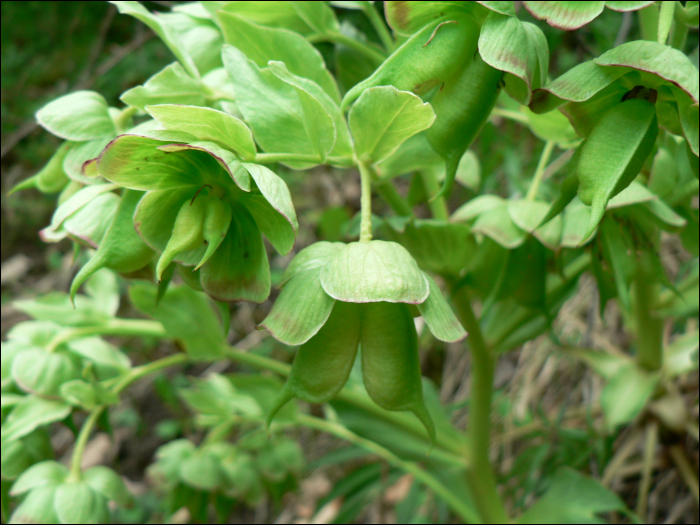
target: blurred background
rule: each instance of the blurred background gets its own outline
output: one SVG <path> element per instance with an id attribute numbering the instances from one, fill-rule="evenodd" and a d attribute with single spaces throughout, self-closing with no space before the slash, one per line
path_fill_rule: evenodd
<path id="1" fill-rule="evenodd" d="M 2 31 L 1 72 L 2 135 L 1 188 L 2 334 L 28 317 L 12 308 L 11 301 L 56 290 L 65 291 L 75 270 L 69 241 L 45 245 L 37 233 L 49 223 L 57 197 L 29 189 L 7 198 L 7 190 L 38 171 L 61 142 L 37 125 L 33 114 L 46 103 L 64 94 L 83 89 L 99 91 L 111 106 L 122 107 L 118 95 L 146 80 L 174 59 L 150 30 L 132 17 L 118 15 L 114 6 L 105 2 L 49 2 L 1 1 Z M 325 504 L 326 514 L 316 513 L 314 522 L 431 522 L 416 513 L 411 478 L 388 479 L 386 471 L 367 473 L 362 462 L 325 454 L 340 448 L 337 440 L 303 432 L 299 436 L 307 458 L 307 478 L 300 491 L 254 508 L 241 507 L 237 523 L 306 522 Z M 135 492 L 141 495 L 137 507 L 118 516 L 123 523 L 158 521 L 159 503 L 143 474 L 158 446 L 189 433 L 188 413 L 177 399 L 176 388 L 188 382 L 181 372 L 136 386 L 129 394 L 131 401 L 114 412 L 116 442 L 99 433 L 89 448 L 93 463 L 109 462 L 130 481 Z M 496 379 L 496 408 L 505 417 L 511 414 L 551 414 L 567 404 L 567 398 L 586 388 L 602 388 L 586 367 L 553 357 L 545 341 L 539 340 L 501 358 Z M 505 433 L 503 470 L 516 474 L 509 486 L 521 488 L 516 500 L 526 504 L 539 479 L 563 464 L 595 471 L 610 460 L 616 439 L 599 435 L 583 421 L 579 429 L 545 432 L 546 442 L 533 446 Z M 283 174 L 290 186 L 301 224 L 296 251 L 317 240 L 347 240 L 348 223 L 359 209 L 359 182 L 354 174 L 319 168 L 308 172 Z M 526 128 L 510 120 L 495 117 L 487 124 L 474 147 L 485 189 L 505 195 L 525 193 L 544 144 Z M 538 24 L 550 43 L 550 78 L 625 41 L 640 38 L 635 14 L 606 11 L 584 28 L 570 32 L 557 31 L 520 9 L 519 18 Z M 468 359 L 462 347 L 426 341 L 422 348 L 424 374 L 442 386 L 441 399 L 450 405 L 456 424 L 465 425 Z M 619 313 L 612 312 L 605 324 L 589 315 L 595 284 L 584 276 L 579 294 L 563 309 L 564 330 L 581 333 L 600 344 L 624 344 Z M 698 522 L 698 507 L 670 466 L 665 474 L 663 462 L 650 501 L 652 522 Z M 254 329 L 270 309 L 274 296 L 263 305 L 241 304 L 232 309 L 231 344 L 245 340 L 257 352 L 291 360 L 291 351 Z M 340 21 L 346 20 L 378 42 L 372 27 L 359 11 L 336 9 Z M 140 361 L 173 351 L 166 342 L 135 341 Z M 636 482 L 621 476 L 613 488 L 634 508 Z M 330 44 L 318 45 L 330 69 L 350 66 L 342 63 Z M 690 33 L 686 48 L 698 66 L 698 30 Z M 451 211 L 470 197 L 470 189 L 461 187 L 452 194 Z M 279 275 L 291 257 L 284 258 L 270 251 L 272 269 Z M 53 438 L 55 450 L 68 449 L 71 436 L 59 433 Z M 142 2 L 151 11 L 167 10 L 178 2 Z M 396 180 L 400 192 L 410 193 L 410 178 Z M 353 64 L 358 81 L 371 72 L 359 64 Z M 374 212 L 380 215 L 388 209 L 378 200 Z M 694 465 L 698 464 L 697 447 L 689 452 Z M 126 304 L 121 315 L 135 316 Z M 231 371 L 225 362 L 216 372 Z M 512 392 L 525 392 L 517 400 Z"/>

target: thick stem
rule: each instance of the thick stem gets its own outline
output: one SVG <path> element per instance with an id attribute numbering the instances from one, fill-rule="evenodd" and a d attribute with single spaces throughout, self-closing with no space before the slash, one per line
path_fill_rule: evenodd
<path id="1" fill-rule="evenodd" d="M 454 303 L 461 322 L 469 333 L 469 344 L 472 360 L 471 389 L 469 415 L 469 427 L 472 465 L 466 473 L 477 506 L 484 523 L 507 523 L 508 519 L 502 500 L 497 490 L 496 480 L 490 462 L 491 410 L 495 361 L 486 345 L 479 323 L 472 309 L 470 296 L 466 287 L 462 287 L 453 296 Z"/>
<path id="2" fill-rule="evenodd" d="M 634 288 L 634 303 L 633 308 L 636 323 L 637 357 L 639 364 L 648 370 L 653 371 L 658 370 L 662 367 L 663 331 L 663 319 L 653 313 L 658 304 L 659 285 L 653 271 L 652 255 L 645 252 L 641 256 L 637 263 L 636 280 Z"/>
<path id="3" fill-rule="evenodd" d="M 649 491 L 651 487 L 652 473 L 656 456 L 656 449 L 658 441 L 658 425 L 654 422 L 650 422 L 647 426 L 643 454 L 643 459 L 642 478 L 639 485 L 638 492 L 637 506 L 635 511 L 640 518 L 644 521 L 647 513 L 648 497 Z"/>
<path id="4" fill-rule="evenodd" d="M 413 213 L 411 208 L 403 197 L 398 192 L 390 180 L 378 182 L 375 185 L 376 191 L 398 216 L 412 216 Z"/>
<path id="5" fill-rule="evenodd" d="M 394 48 L 395 44 L 394 40 L 386 25 L 376 9 L 373 2 L 364 2 L 365 6 L 364 11 L 378 35 L 383 45 L 388 52 L 392 52 Z"/>
<path id="6" fill-rule="evenodd" d="M 159 337 L 160 338 L 167 337 L 167 333 L 163 327 L 159 322 L 155 321 L 132 319 L 114 319 L 103 325 L 86 327 L 70 328 L 58 333 L 47 345 L 47 351 L 51 352 L 55 350 L 62 344 L 72 340 L 95 335 L 136 336 L 140 337 L 145 336 Z"/>
<path id="7" fill-rule="evenodd" d="M 440 220 L 448 220 L 449 214 L 447 206 L 444 197 L 441 196 L 433 200 L 431 198 L 439 193 L 440 189 L 440 186 L 433 170 L 422 170 L 420 175 L 428 197 L 428 205 L 434 218 Z"/>
<path id="8" fill-rule="evenodd" d="M 310 41 L 315 42 L 326 41 L 340 44 L 359 52 L 371 60 L 377 66 L 384 62 L 387 56 L 380 50 L 371 45 L 356 40 L 336 31 L 332 31 L 321 34 L 313 35 L 306 38 Z"/>
<path id="9" fill-rule="evenodd" d="M 468 523 L 478 523 L 478 518 L 466 504 L 436 478 L 413 462 L 403 460 L 389 450 L 374 442 L 366 439 L 352 432 L 342 425 L 308 415 L 301 414 L 296 417 L 298 422 L 307 427 L 316 429 L 343 439 L 375 454 L 390 464 L 413 475 L 419 481 L 432 490 L 442 499 L 463 519 Z"/>
<path id="10" fill-rule="evenodd" d="M 681 18 L 678 14 L 679 9 L 684 11 L 684 9 L 679 2 L 676 2 L 676 16 L 672 27 L 669 41 L 669 45 L 676 49 L 683 51 L 687 37 L 689 28 L 688 26 Z"/>
<path id="11" fill-rule="evenodd" d="M 545 169 L 554 147 L 554 141 L 547 141 L 544 147 L 538 162 L 534 176 L 526 196 L 526 200 L 534 201 L 537 195 L 538 190 L 542 180 Z"/>
<path id="12" fill-rule="evenodd" d="M 673 20 L 674 19 L 675 7 L 678 2 L 674 1 L 665 1 L 660 4 L 657 33 L 657 42 L 660 44 L 666 44 Z"/>
<path id="13" fill-rule="evenodd" d="M 642 38 L 643 40 L 656 41 L 657 37 L 659 16 L 659 6 L 653 4 L 636 12 L 639 20 Z"/>
<path id="14" fill-rule="evenodd" d="M 369 242 L 372 238 L 372 223 L 371 216 L 372 212 L 371 203 L 372 194 L 371 181 L 371 174 L 368 167 L 362 162 L 358 162 L 361 179 L 361 215 L 360 238 L 360 242 Z"/>

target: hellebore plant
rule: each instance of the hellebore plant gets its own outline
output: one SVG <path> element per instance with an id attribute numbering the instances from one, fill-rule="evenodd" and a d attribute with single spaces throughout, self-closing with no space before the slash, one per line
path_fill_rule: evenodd
<path id="1" fill-rule="evenodd" d="M 656 453 L 666 447 L 686 485 L 697 490 L 697 476 L 677 441 L 697 435 L 697 422 L 675 382 L 698 371 L 698 69 L 683 51 L 689 28 L 697 27 L 698 2 L 522 2 L 530 14 L 558 29 L 573 30 L 593 21 L 605 9 L 637 12 L 642 40 L 623 43 L 549 81 L 549 48 L 542 28 L 519 19 L 515 2 L 384 2 L 385 23 L 373 2 L 196 2 L 177 5 L 170 13 L 153 14 L 137 2 L 113 2 L 120 12 L 137 18 L 157 34 L 178 60 L 120 96 L 125 108 L 112 108 L 97 92 L 77 91 L 49 103 L 36 113 L 39 124 L 64 141 L 43 170 L 14 187 L 60 194 L 51 223 L 39 233 L 45 242 L 73 241 L 75 260 L 84 262 L 67 292 L 15 302 L 15 307 L 33 318 L 10 329 L 2 348 L 2 520 L 14 523 L 102 523 L 110 520 L 110 501 L 124 507 L 133 502 L 121 478 L 108 467 L 81 468 L 86 446 L 96 426 L 111 432 L 109 415 L 132 382 L 171 367 L 225 359 L 269 373 L 210 374 L 175 392 L 195 417 L 157 451 L 148 477 L 166 495 L 158 510 L 167 521 L 185 506 L 194 522 L 227 521 L 238 503 L 256 507 L 293 489 L 304 468 L 299 445 L 281 434 L 296 426 L 335 435 L 390 466 L 368 464 L 336 485 L 335 496 L 361 484 L 362 490 L 348 497 L 338 520 L 354 521 L 362 494 L 383 492 L 388 481 L 408 472 L 416 484 L 409 495 L 417 520 L 439 517 L 473 523 L 599 522 L 601 513 L 631 513 L 619 497 L 580 469 L 585 457 L 609 480 L 626 460 L 610 459 L 607 445 L 619 436 L 622 451 L 633 450 L 646 434 L 636 513 L 644 522 Z M 491 462 L 495 366 L 499 357 L 544 334 L 554 352 L 583 361 L 604 379 L 600 415 L 587 406 L 586 455 L 565 460 L 557 447 L 555 466 L 518 457 L 516 462 L 542 473 L 542 480 L 513 488 L 518 469 L 503 467 L 501 485 Z M 317 177 L 316 166 L 326 166 L 332 178 L 351 167 L 360 173 L 359 214 L 316 242 L 298 250 L 282 272 L 271 271 L 265 240 L 282 256 L 292 253 L 300 229 L 292 197 L 300 179 Z M 600 312 L 614 299 L 630 335 L 615 353 L 591 348 L 554 322 L 587 270 L 597 286 Z M 437 340 L 454 344 L 467 338 L 470 397 L 448 407 L 440 401 L 451 393 L 422 378 L 421 353 Z M 232 302 L 260 302 L 253 319 L 279 342 L 298 347 L 291 365 L 240 344 L 228 346 Z M 510 119 L 544 143 L 532 177 L 524 173 L 528 155 L 509 155 L 500 168 L 489 123 Z M 103 336 L 174 340 L 179 352 L 138 366 Z M 508 424 L 538 425 L 534 438 L 569 440 L 564 415 L 544 424 L 528 411 L 526 420 L 506 406 Z M 61 422 L 77 434 L 69 468 L 54 461 L 48 425 Z M 687 253 L 672 278 L 660 258 L 668 235 L 676 236 Z M 116 318 L 121 299 L 116 273 L 129 280 L 130 303 L 151 320 Z M 337 14 L 343 9 L 361 10 L 381 46 Z M 394 213 L 372 215 L 374 190 Z M 295 399 L 322 405 L 323 418 L 307 413 Z M 453 424 L 453 415 L 468 407 L 467 432 Z M 404 194 L 393 185 L 399 177 L 411 177 Z M 72 415 L 88 413 L 78 431 Z M 272 283 L 282 288 L 270 308 Z M 606 452 L 593 455 L 592 439 Z"/>

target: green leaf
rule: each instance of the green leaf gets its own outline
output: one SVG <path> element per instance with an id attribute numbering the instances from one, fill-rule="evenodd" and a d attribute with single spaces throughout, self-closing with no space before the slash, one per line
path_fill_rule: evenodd
<path id="1" fill-rule="evenodd" d="M 204 380 L 200 380 L 192 387 L 180 390 L 179 394 L 190 407 L 194 411 L 199 415 L 214 416 L 217 424 L 222 421 L 227 421 L 236 415 L 243 415 L 249 417 L 262 417 L 264 413 L 255 398 L 235 388 L 229 379 L 217 374 L 213 374 Z"/>
<path id="2" fill-rule="evenodd" d="M 183 44 L 175 32 L 172 26 L 164 22 L 163 17 L 156 16 L 151 13 L 136 1 L 113 1 L 121 14 L 127 14 L 135 17 L 145 24 L 156 33 L 163 42 L 171 51 L 182 65 L 192 77 L 199 78 L 199 73 L 194 62 L 187 52 Z"/>
<path id="3" fill-rule="evenodd" d="M 260 26 L 224 10 L 216 12 L 221 25 L 225 42 L 235 47 L 260 68 L 265 68 L 270 61 L 282 61 L 292 74 L 311 80 L 323 88 L 336 104 L 340 101 L 338 89 L 332 76 L 326 68 L 322 56 L 315 47 L 299 34 L 287 30 Z M 231 76 L 236 74 L 235 69 L 227 68 Z M 263 9 L 273 9 L 268 4 Z M 238 91 L 235 98 L 238 102 Z M 237 81 L 232 78 L 235 86 Z"/>
<path id="4" fill-rule="evenodd" d="M 317 147 L 306 134 L 304 112 L 294 87 L 280 80 L 268 69 L 261 69 L 238 49 L 225 44 L 222 53 L 225 66 L 233 83 L 236 94 L 236 104 L 248 125 L 252 128 L 256 141 L 265 152 L 313 155 L 317 154 Z M 294 169 L 305 169 L 315 163 L 287 162 Z M 319 156 L 317 163 L 322 161 Z"/>
<path id="5" fill-rule="evenodd" d="M 109 522 L 109 512 L 106 498 L 101 494 L 93 490 L 88 483 L 82 481 L 62 484 L 56 488 L 54 506 L 60 523 L 71 524 L 103 524 Z"/>
<path id="6" fill-rule="evenodd" d="M 607 8 L 620 12 L 635 11 L 641 9 L 650 5 L 654 3 L 654 1 L 650 1 L 606 1 L 605 3 Z"/>
<path id="7" fill-rule="evenodd" d="M 99 195 L 71 216 L 63 223 L 62 230 L 73 239 L 81 241 L 94 248 L 98 248 L 105 234 L 113 220 L 121 200 L 119 196 L 111 192 L 107 192 Z M 60 235 L 51 233 L 47 230 L 41 230 L 40 235 L 45 242 L 54 241 Z"/>
<path id="8" fill-rule="evenodd" d="M 533 90 L 539 88 L 546 82 L 549 59 L 549 53 L 546 40 L 541 30 L 535 25 L 522 22 L 514 16 L 506 16 L 492 11 L 488 16 L 482 26 L 479 38 L 479 52 L 484 62 L 497 69 L 509 73 L 505 78 L 505 86 L 510 96 L 524 104 L 530 103 Z"/>
<path id="9" fill-rule="evenodd" d="M 550 208 L 547 204 L 541 201 L 521 200 L 513 200 L 508 202 L 508 213 L 514 224 L 523 231 L 533 234 L 537 239 L 550 249 L 555 250 L 559 245 L 561 238 L 562 225 L 561 218 L 557 216 L 543 226 L 539 227 Z"/>
<path id="10" fill-rule="evenodd" d="M 260 326 L 266 328 L 277 339 L 286 344 L 294 346 L 304 343 L 317 333 L 326 322 L 331 313 L 335 300 L 325 293 L 321 285 L 320 278 L 320 267 L 308 270 L 296 272 L 285 285 L 275 302 L 270 312 Z"/>
<path id="11" fill-rule="evenodd" d="M 63 399 L 75 406 L 81 407 L 89 411 L 93 409 L 97 406 L 99 401 L 97 393 L 93 385 L 85 381 L 76 379 L 65 383 L 60 386 L 60 394 Z"/>
<path id="12" fill-rule="evenodd" d="M 1 383 L 3 391 L 7 387 L 11 385 L 13 380 L 11 374 L 12 364 L 17 355 L 28 346 L 25 342 L 11 340 L 2 342 L 0 354 L 1 362 Z"/>
<path id="13" fill-rule="evenodd" d="M 576 66 L 542 88 L 535 91 L 529 109 L 538 114 L 548 112 L 562 105 L 565 101 L 580 102 L 586 101 L 613 83 L 630 70 L 625 68 L 617 67 L 604 67 L 592 61 L 588 61 Z"/>
<path id="14" fill-rule="evenodd" d="M 553 111 L 543 114 L 534 113 L 529 108 L 520 108 L 527 118 L 530 128 L 534 135 L 544 141 L 553 141 L 562 149 L 570 149 L 578 139 L 576 132 L 567 118 L 559 111 Z"/>
<path id="15" fill-rule="evenodd" d="M 63 169 L 66 175 L 72 180 L 85 184 L 94 184 L 94 180 L 84 175 L 83 170 L 84 163 L 90 160 L 96 159 L 103 150 L 114 137 L 108 137 L 82 142 L 74 144 L 67 152 L 63 162 Z"/>
<path id="16" fill-rule="evenodd" d="M 591 214 L 590 207 L 583 204 L 577 196 L 576 196 L 564 210 L 562 222 L 562 226 L 561 247 L 575 248 L 586 242 L 590 241 L 591 237 L 585 240 L 584 235 L 587 230 Z"/>
<path id="17" fill-rule="evenodd" d="M 290 2 L 282 1 L 273 1 L 266 4 L 261 4 L 255 1 L 240 1 L 238 2 L 209 2 L 202 4 L 213 16 L 217 16 L 219 11 L 234 14 L 255 23 L 270 27 L 287 29 L 303 35 L 308 35 L 314 32 L 299 15 Z"/>
<path id="18" fill-rule="evenodd" d="M 32 466 L 23 473 L 13 484 L 10 494 L 13 496 L 19 496 L 29 491 L 41 486 L 56 486 L 62 484 L 69 475 L 69 470 L 63 465 L 55 461 L 43 461 Z"/>
<path id="19" fill-rule="evenodd" d="M 679 181 L 679 174 L 674 157 L 673 157 L 666 147 L 659 147 L 653 161 L 649 179 L 649 190 L 654 194 L 662 198 L 670 194 L 677 185 Z"/>
<path id="20" fill-rule="evenodd" d="M 600 66 L 615 66 L 621 69 L 626 68 L 632 68 L 651 73 L 675 86 L 679 87 L 692 98 L 693 102 L 697 104 L 699 99 L 699 88 L 698 71 L 687 56 L 680 51 L 671 47 L 651 41 L 640 40 L 625 43 L 610 50 L 593 61 Z"/>
<path id="21" fill-rule="evenodd" d="M 106 323 L 112 317 L 100 310 L 93 300 L 85 296 L 77 296 L 73 307 L 68 295 L 61 292 L 52 292 L 34 299 L 13 302 L 16 309 L 29 315 L 38 320 L 52 321 L 65 326 L 94 326 Z"/>
<path id="22" fill-rule="evenodd" d="M 134 285 L 129 288 L 130 300 L 141 310 L 161 322 L 170 336 L 181 341 L 187 352 L 197 359 L 211 359 L 219 356 L 223 339 L 221 327 L 216 313 L 209 299 L 204 295 L 193 290 L 186 286 L 170 287 L 156 307 L 156 287 L 144 285 Z"/>
<path id="23" fill-rule="evenodd" d="M 213 256 L 200 270 L 202 286 L 206 293 L 216 300 L 226 302 L 243 300 L 260 303 L 264 302 L 270 294 L 271 282 L 269 265 L 267 255 L 260 231 L 254 219 L 245 207 L 234 207 L 231 223 L 225 238 Z"/>
<path id="24" fill-rule="evenodd" d="M 10 517 L 9 524 L 25 524 L 27 523 L 52 525 L 60 522 L 54 507 L 56 488 L 55 486 L 47 486 L 38 488 L 29 493 L 19 506 L 16 508 Z"/>
<path id="25" fill-rule="evenodd" d="M 402 232 L 389 225 L 385 229 L 390 239 L 398 242 L 408 250 L 422 269 L 439 274 L 457 276 L 469 265 L 471 257 L 476 248 L 476 241 L 467 225 L 434 220 L 427 220 L 415 219 L 407 224 Z"/>
<path id="26" fill-rule="evenodd" d="M 72 408 L 69 404 L 63 401 L 46 399 L 35 395 L 26 396 L 26 397 L 10 414 L 2 425 L 2 439 L 3 443 L 10 442 L 29 434 L 39 427 L 64 419 L 71 412 Z"/>
<path id="27" fill-rule="evenodd" d="M 157 17 L 171 28 L 186 54 L 190 56 L 200 74 L 203 75 L 222 65 L 220 51 L 223 41 L 220 30 L 212 19 L 208 17 L 192 16 L 188 13 L 184 14 L 174 10 L 169 13 L 162 13 Z"/>
<path id="28" fill-rule="evenodd" d="M 536 18 L 540 20 L 544 20 L 553 27 L 565 30 L 572 30 L 577 29 L 587 24 L 596 18 L 603 10 L 606 2 L 602 1 L 574 2 L 570 1 L 524 1 L 523 3 L 527 10 Z"/>
<path id="29" fill-rule="evenodd" d="M 170 130 L 187 132 L 204 141 L 212 141 L 239 154 L 244 158 L 251 159 L 255 157 L 256 149 L 250 129 L 239 119 L 220 111 L 210 108 L 172 104 L 146 106 L 146 111 L 166 129 Z"/>
<path id="30" fill-rule="evenodd" d="M 312 81 L 292 74 L 287 69 L 283 62 L 270 61 L 269 70 L 278 78 L 294 88 L 298 96 L 304 115 L 307 135 L 313 144 L 317 144 L 320 155 L 324 158 L 326 154 L 348 157 L 352 156 L 352 149 L 350 136 L 348 128 L 337 104 L 319 85 Z"/>
<path id="31" fill-rule="evenodd" d="M 68 142 L 64 142 L 56 151 L 44 167 L 35 175 L 19 184 L 21 185 L 29 181 L 34 180 L 38 190 L 44 193 L 55 193 L 64 189 L 69 181 L 68 176 L 64 168 L 64 162 L 68 154 L 73 148 L 75 144 Z M 11 192 L 11 193 L 20 188 L 18 184 Z"/>
<path id="32" fill-rule="evenodd" d="M 504 201 L 501 197 L 494 195 L 486 194 L 484 195 L 480 195 L 471 200 L 456 210 L 451 217 L 451 221 L 471 221 L 477 218 L 483 213 L 503 205 Z"/>
<path id="33" fill-rule="evenodd" d="M 645 407 L 653 394 L 660 381 L 660 374 L 646 371 L 636 364 L 632 363 L 619 369 L 617 373 L 608 381 L 601 394 L 600 400 L 609 428 L 614 429 L 621 425 L 629 423 L 635 419 Z"/>
<path id="34" fill-rule="evenodd" d="M 321 284 L 328 295 L 340 301 L 365 303 L 382 301 L 418 304 L 426 300 L 429 294 L 429 283 L 407 250 L 397 243 L 381 241 L 355 242 L 348 244 L 334 256 L 321 270 Z"/>
<path id="35" fill-rule="evenodd" d="M 82 473 L 82 480 L 86 483 L 96 492 L 100 494 L 110 501 L 114 501 L 121 506 L 128 507 L 133 503 L 133 499 L 124 482 L 120 476 L 113 470 L 104 466 L 96 466 Z"/>
<path id="36" fill-rule="evenodd" d="M 119 186 L 112 184 L 96 184 L 96 185 L 84 187 L 72 195 L 56 209 L 52 217 L 51 224 L 40 232 L 41 238 L 49 238 L 53 237 L 67 219 L 94 200 L 98 196 L 103 193 L 111 191 Z"/>
<path id="37" fill-rule="evenodd" d="M 439 287 L 435 282 L 428 274 L 424 273 L 430 288 L 430 292 L 426 301 L 418 305 L 418 309 L 426 323 L 435 337 L 442 341 L 449 342 L 455 342 L 465 338 L 467 334 L 443 296 Z"/>
<path id="38" fill-rule="evenodd" d="M 697 370 L 698 366 L 698 358 L 699 338 L 697 330 L 682 335 L 677 338 L 668 346 L 664 350 L 663 364 L 664 370 L 671 378 L 679 375 Z"/>
<path id="39" fill-rule="evenodd" d="M 374 167 L 380 179 L 385 180 L 402 175 L 430 169 L 437 171 L 444 170 L 444 161 L 430 146 L 424 133 L 419 133 L 405 140 L 394 153 Z M 459 167 L 463 169 L 458 169 L 457 180 L 462 175 L 462 183 L 464 180 L 464 172 L 470 167 L 466 164 L 474 160 L 478 161 L 469 150 L 463 157 Z M 469 155 L 473 159 L 464 160 Z"/>
<path id="40" fill-rule="evenodd" d="M 387 22 L 396 33 L 403 36 L 409 36 L 416 32 L 423 27 L 433 21 L 454 12 L 471 12 L 472 9 L 469 3 L 454 1 L 426 2 L 418 1 L 387 1 L 385 4 Z M 482 2 L 485 3 L 495 3 L 493 2 Z"/>
<path id="41" fill-rule="evenodd" d="M 624 504 L 616 494 L 610 491 L 597 481 L 578 472 L 568 467 L 561 467 L 549 482 L 549 490 L 516 521 L 522 524 L 547 523 L 584 523 L 589 524 L 606 523 L 597 515 L 614 511 L 628 512 Z"/>
<path id="42" fill-rule="evenodd" d="M 698 120 L 698 101 L 693 102 L 687 94 L 679 89 L 671 87 L 678 104 L 678 112 L 684 135 L 686 138 L 689 148 L 696 157 L 698 156 L 699 129 Z M 697 165 L 697 159 L 691 160 Z"/>
<path id="43" fill-rule="evenodd" d="M 509 214 L 508 210 L 509 206 L 506 200 L 496 206 L 480 213 L 472 228 L 472 233 L 479 233 L 489 237 L 505 248 L 512 249 L 522 245 L 526 238 L 526 233 L 515 225 Z"/>
<path id="44" fill-rule="evenodd" d="M 335 31 L 339 31 L 340 28 L 334 12 L 326 2 L 310 1 L 294 1 L 290 3 L 298 15 L 315 33 L 322 34 Z"/>
<path id="45" fill-rule="evenodd" d="M 260 229 L 279 253 L 285 255 L 292 250 L 298 230 L 298 222 L 291 195 L 287 185 L 283 179 L 266 167 L 258 164 L 243 163 L 243 165 L 255 182 L 255 185 L 262 195 L 263 200 L 255 193 L 251 192 L 242 201 L 243 205 L 250 211 Z"/>
<path id="46" fill-rule="evenodd" d="M 12 480 L 17 478 L 25 472 L 33 465 L 46 460 L 53 458 L 53 451 L 49 434 L 45 429 L 38 429 L 22 439 L 8 443 L 3 443 L 1 451 L 1 471 L 3 480 Z M 3 394 L 2 399 L 6 398 L 8 394 Z M 22 401 L 19 398 L 17 402 Z"/>
<path id="47" fill-rule="evenodd" d="M 431 106 L 412 93 L 400 91 L 391 86 L 381 86 L 365 90 L 353 106 L 349 114 L 349 124 L 355 143 L 355 152 L 360 161 L 373 164 L 379 162 L 393 154 L 406 139 L 430 127 L 436 118 Z"/>
<path id="48" fill-rule="evenodd" d="M 630 232 L 612 219 L 608 218 L 601 223 L 600 232 L 603 255 L 611 267 L 618 295 L 622 306 L 629 312 L 632 306 L 631 291 L 631 285 L 636 269 L 636 253 L 632 253 L 634 243 Z"/>
<path id="49" fill-rule="evenodd" d="M 619 372 L 621 368 L 631 365 L 633 361 L 625 355 L 619 356 L 610 354 L 603 351 L 598 351 L 590 349 L 580 348 L 582 349 L 567 349 L 563 354 L 573 357 L 582 361 L 592 368 L 593 370 L 607 380 L 611 379 Z"/>
<path id="50" fill-rule="evenodd" d="M 183 481 L 190 486 L 199 490 L 208 491 L 216 490 L 223 483 L 223 474 L 220 467 L 220 460 L 205 450 L 199 450 L 190 457 L 184 460 L 180 466 L 180 476 Z"/>
<path id="51" fill-rule="evenodd" d="M 67 140 L 84 141 L 116 136 L 117 132 L 114 124 L 109 114 L 107 103 L 103 97 L 97 93 L 90 91 L 79 91 L 62 97 L 46 105 L 37 112 L 36 117 L 39 124 L 53 134 Z"/>
<path id="52" fill-rule="evenodd" d="M 175 62 L 154 75 L 144 84 L 135 87 L 125 92 L 120 96 L 120 100 L 126 104 L 144 110 L 147 105 L 170 104 L 183 104 L 197 106 L 203 106 L 206 100 L 207 90 L 200 80 L 194 78 L 187 73 L 180 63 Z"/>
<path id="53" fill-rule="evenodd" d="M 78 378 L 80 374 L 77 361 L 68 354 L 62 351 L 49 352 L 39 348 L 28 348 L 19 354 L 14 360 L 12 368 L 12 373 L 15 383 L 23 390 L 45 396 L 59 396 L 61 384 Z"/>

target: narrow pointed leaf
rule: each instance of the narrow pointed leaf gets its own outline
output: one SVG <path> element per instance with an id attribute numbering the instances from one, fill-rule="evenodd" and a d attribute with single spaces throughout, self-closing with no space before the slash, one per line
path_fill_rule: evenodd
<path id="1" fill-rule="evenodd" d="M 634 363 L 621 368 L 608 382 L 601 393 L 601 404 L 608 426 L 612 429 L 632 421 L 636 418 L 646 405 L 660 381 L 660 375 L 642 370 L 637 364 Z M 622 398 L 625 402 L 621 403 Z"/>
<path id="2" fill-rule="evenodd" d="M 425 302 L 417 306 L 426 323 L 435 337 L 446 342 L 455 342 L 460 340 L 467 336 L 467 332 L 463 328 L 445 299 L 439 287 L 429 275 L 425 274 L 430 287 L 430 293 Z"/>

